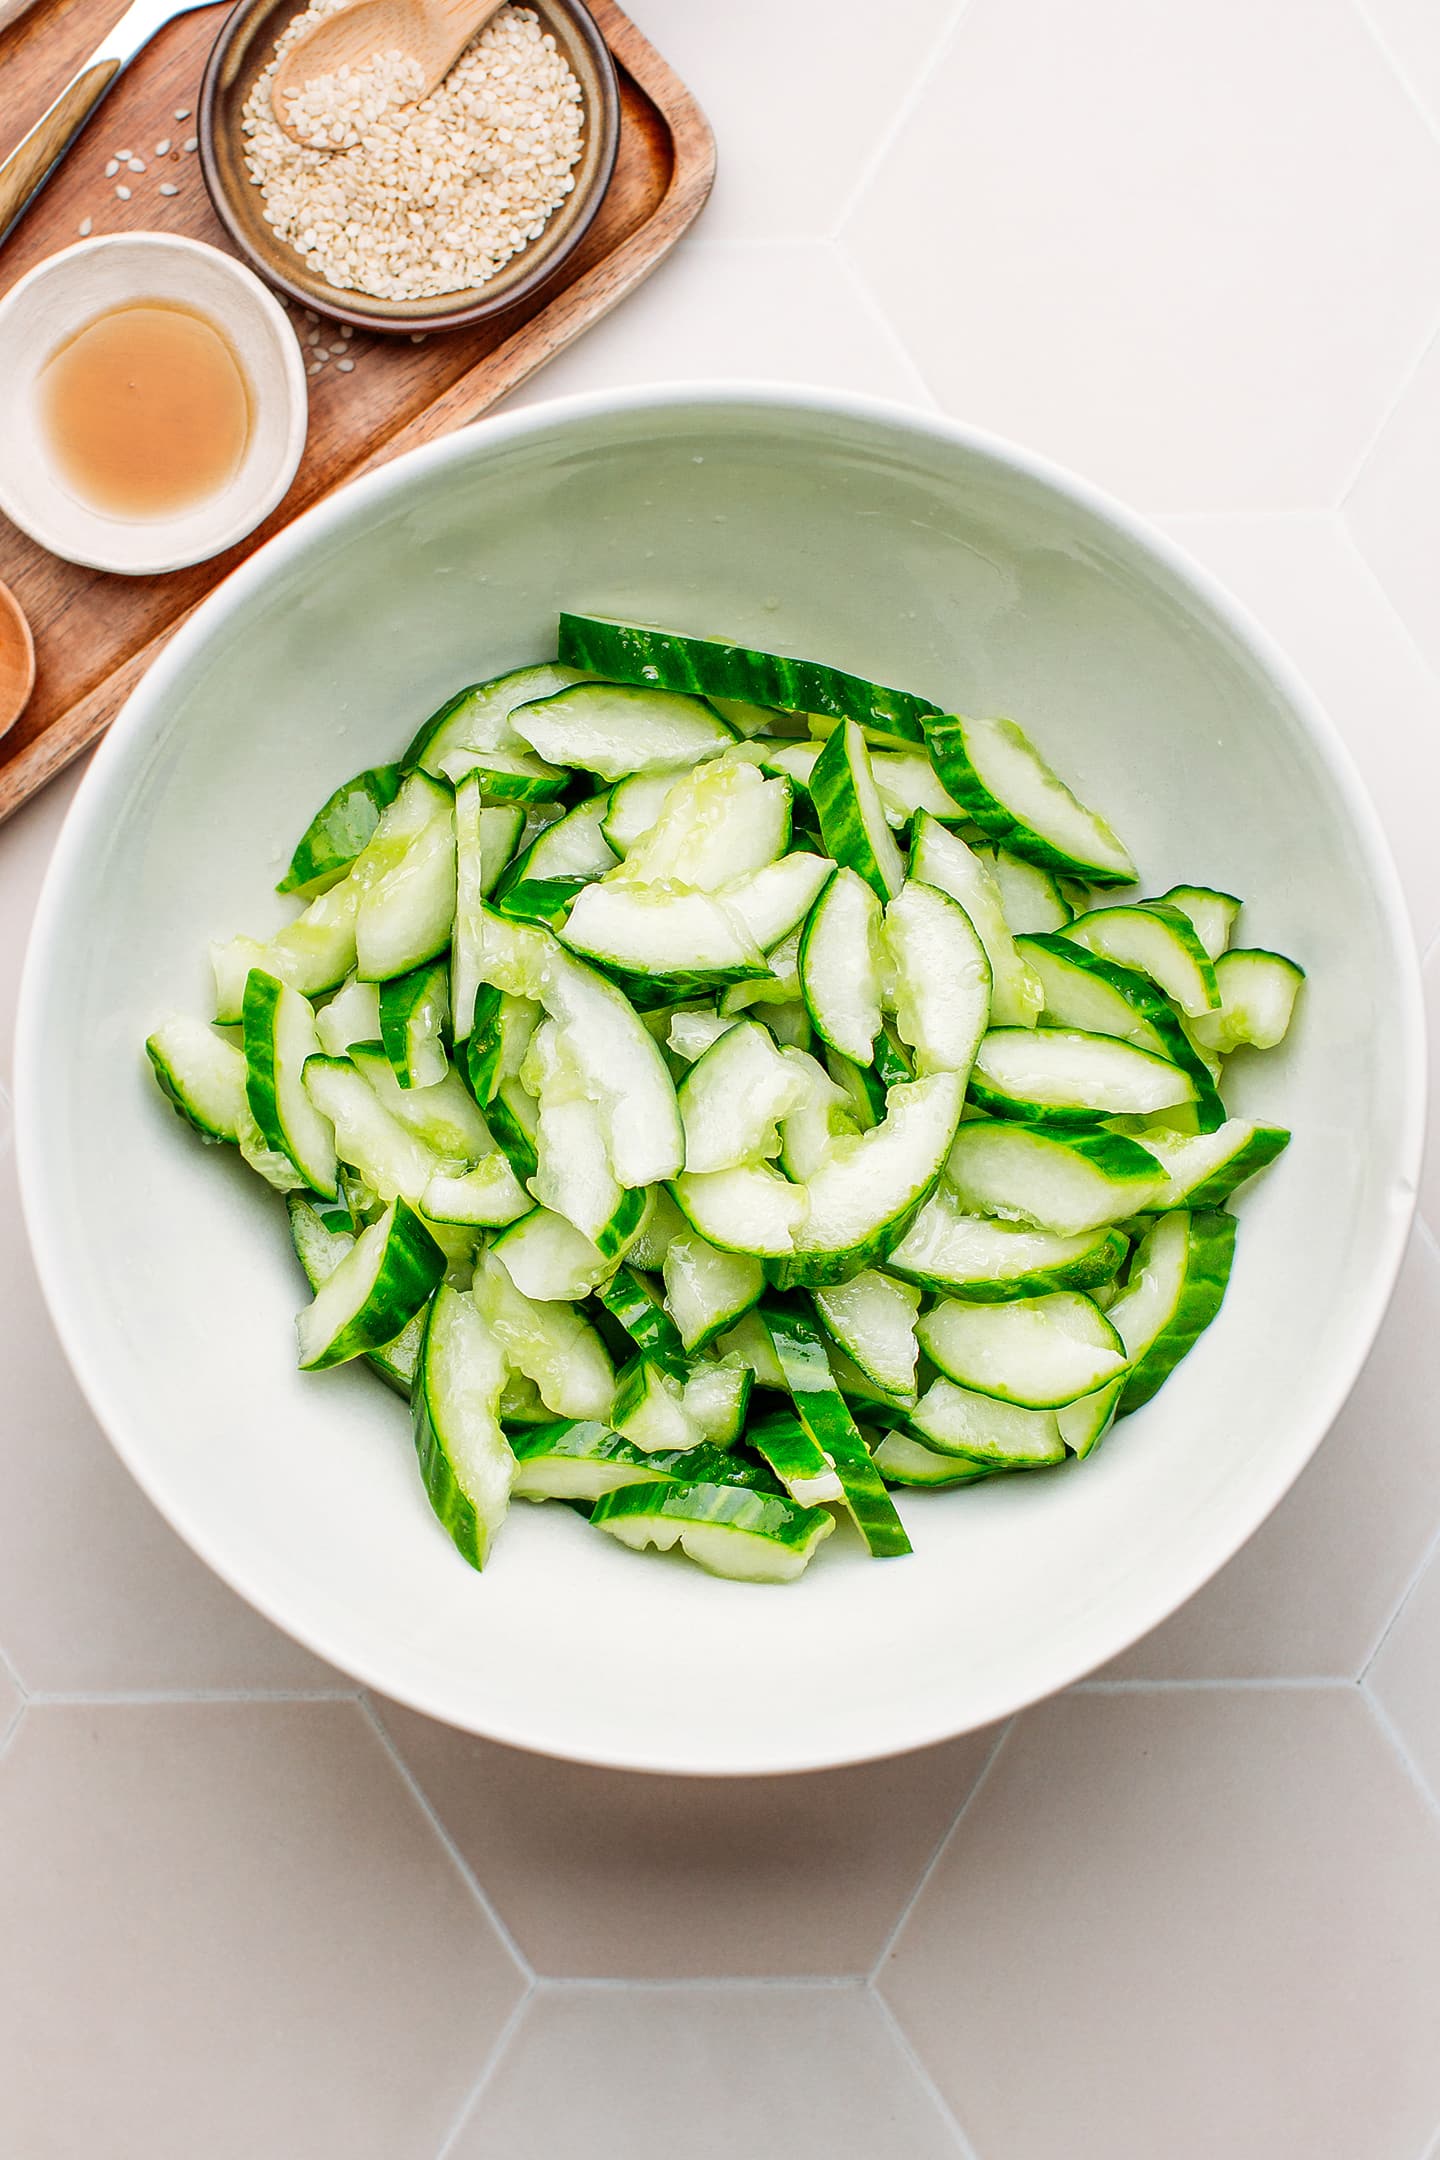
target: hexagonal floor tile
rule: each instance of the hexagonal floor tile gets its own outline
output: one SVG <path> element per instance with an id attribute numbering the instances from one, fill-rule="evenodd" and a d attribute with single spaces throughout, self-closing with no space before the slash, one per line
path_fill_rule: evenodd
<path id="1" fill-rule="evenodd" d="M 1426 955 L 1423 971 L 1430 1055 L 1429 1078 L 1429 1110 L 1426 1148 L 1420 1183 L 1420 1213 L 1434 1235 L 1440 1238 L 1440 939 Z"/>
<path id="2" fill-rule="evenodd" d="M 1367 1684 L 1393 1723 L 1416 1768 L 1427 1781 L 1434 1799 L 1440 1804 L 1440 1556 L 1432 1559 L 1398 1614 L 1367 1675 Z"/>
<path id="3" fill-rule="evenodd" d="M 1279 2160 L 1414 2160 L 1440 2115 L 1440 1826 L 1402 1768 L 1356 1688 L 1301 1690 L 1192 1690 L 1063 1698 L 1027 1715 L 1009 1737 L 905 1927 L 880 1985 L 983 2160 Z"/>
<path id="4" fill-rule="evenodd" d="M 1440 502 L 1427 482 L 1440 456 L 1440 341 L 1438 337 L 1401 393 L 1345 501 L 1345 512 L 1359 545 L 1432 668 L 1440 669 L 1440 629 L 1434 605 L 1434 567 L 1440 547 Z"/>
<path id="5" fill-rule="evenodd" d="M 533 1999 L 495 2074 L 488 2082 L 446 2160 L 598 2160 L 602 2154 L 633 2160 L 733 2160 L 743 2154 L 758 2160 L 873 2160 L 880 2154 L 904 2155 L 904 2160 L 960 2160 L 954 2135 L 897 2045 L 879 2009 L 861 1988 L 546 1989 Z"/>
<path id="6" fill-rule="evenodd" d="M 1440 219 L 1440 151 L 1347 0 L 1309 0 L 1301 36 L 1293 10 L 1219 0 L 1199 12 L 1136 0 L 974 0 L 842 234 L 944 406 L 1050 453 L 1138 502 L 1163 509 L 1324 506 L 1334 500 L 1429 331 L 1440 289 L 1433 236 Z M 1365 145 L 1355 158 L 1335 154 L 1340 141 Z"/>
<path id="7" fill-rule="evenodd" d="M 1440 1522 L 1440 1260 L 1424 1232 L 1415 1232 L 1389 1314 L 1362 1376 L 1320 1451 L 1273 1515 L 1227 1567 L 1174 1617 L 1103 1670 L 1103 1678 L 1191 1679 L 1282 1675 L 1355 1677 L 1361 1671 Z"/>
<path id="8" fill-rule="evenodd" d="M 0 1239 L 0 1369 L 5 1373 L 7 1446 L 0 1450 L 0 1643 L 30 1690 L 86 1694 L 122 1689 L 348 1688 L 350 1683 L 261 1618 L 202 1564 L 166 1525 L 115 1457 L 88 1411 L 51 1329 L 23 1235 L 17 1227 Z M 13 1155 L 0 1152 L 0 1223 L 19 1225 Z"/>
<path id="9" fill-rule="evenodd" d="M 871 1967 L 929 1858 L 988 1758 L 994 1735 L 973 1735 L 934 1750 L 869 1766 L 803 1777 L 729 1780 L 654 1778 L 567 1764 L 478 1741 L 387 1702 L 376 1708 L 430 1802 L 532 1964 L 542 1973 L 579 1977 L 785 1976 L 858 1973 Z"/>
<path id="10" fill-rule="evenodd" d="M 1440 19 L 1430 0 L 1364 0 L 1364 12 L 1403 82 L 1433 123 L 1440 130 Z"/>
<path id="11" fill-rule="evenodd" d="M 7 1664 L 0 1659 L 0 1752 L 2 1752 L 22 1704 L 21 1693 Z"/>
<path id="12" fill-rule="evenodd" d="M 1165 529 L 1235 594 L 1288 652 L 1325 706 L 1351 752 L 1383 821 L 1407 897 L 1417 937 L 1423 946 L 1440 931 L 1440 850 L 1436 850 L 1429 805 L 1440 797 L 1440 682 L 1432 675 L 1340 516 L 1330 513 L 1281 517 L 1207 516 L 1164 519 Z"/>
<path id="13" fill-rule="evenodd" d="M 516 1968 L 357 1704 L 31 1708 L 0 1770 L 0 2151 L 34 2160 L 121 2153 L 166 2160 L 344 2153 L 351 2160 L 433 2155 L 524 1987 Z"/>

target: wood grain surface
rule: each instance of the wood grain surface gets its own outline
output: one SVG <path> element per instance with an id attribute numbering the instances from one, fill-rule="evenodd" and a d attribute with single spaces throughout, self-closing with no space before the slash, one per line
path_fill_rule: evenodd
<path id="1" fill-rule="evenodd" d="M 348 478 L 478 418 L 631 292 L 667 254 L 702 209 L 714 178 L 714 148 L 708 125 L 686 88 L 612 0 L 591 0 L 591 8 L 619 67 L 623 123 L 615 175 L 596 221 L 554 289 L 475 331 L 435 334 L 423 342 L 355 335 L 353 373 L 329 367 L 311 382 L 310 430 L 304 460 L 285 502 L 247 541 L 209 562 L 161 578 L 120 578 L 64 564 L 0 518 L 0 572 L 28 613 L 36 643 L 37 684 L 26 714 L 0 743 L 0 819 L 6 817 L 97 738 L 179 623 L 258 545 Z M 194 128 L 201 73 L 224 10 L 209 7 L 170 23 L 126 73 L 0 254 L 0 293 L 37 262 L 77 239 L 80 221 L 91 218 L 94 232 L 172 229 L 227 247 L 204 188 L 197 157 L 181 147 Z M 7 154 L 124 9 L 118 0 L 44 0 L 0 35 L 0 156 Z M 104 177 L 105 162 L 124 147 L 146 162 L 145 174 Z M 116 180 L 132 189 L 129 202 L 115 196 Z M 168 137 L 173 147 L 157 159 L 154 145 Z M 162 180 L 179 189 L 172 197 L 158 194 Z"/>

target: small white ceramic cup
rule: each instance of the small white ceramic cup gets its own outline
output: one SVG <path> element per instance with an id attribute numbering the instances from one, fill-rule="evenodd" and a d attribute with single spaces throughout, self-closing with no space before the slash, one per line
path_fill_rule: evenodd
<path id="1" fill-rule="evenodd" d="M 0 377 L 8 393 L 0 404 L 0 511 L 50 552 L 77 564 L 127 576 L 163 573 L 210 558 L 244 538 L 280 503 L 294 478 L 305 444 L 308 402 L 305 369 L 297 337 L 279 302 L 247 267 L 209 245 L 182 236 L 141 232 L 104 236 L 79 243 L 49 258 L 20 279 L 0 303 Z M 131 520 L 109 515 L 79 500 L 65 484 L 48 449 L 38 405 L 38 378 L 58 347 L 96 318 L 119 306 L 146 300 L 172 301 L 207 317 L 227 336 L 247 377 L 252 409 L 249 441 L 239 467 L 224 489 L 172 516 Z"/>

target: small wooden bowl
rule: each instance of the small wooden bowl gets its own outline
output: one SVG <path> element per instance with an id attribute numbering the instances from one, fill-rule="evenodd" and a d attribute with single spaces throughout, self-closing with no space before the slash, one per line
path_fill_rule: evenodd
<path id="1" fill-rule="evenodd" d="M 482 286 L 414 301 L 388 301 L 325 282 L 265 222 L 260 189 L 249 179 L 244 160 L 243 109 L 256 78 L 270 62 L 278 38 L 302 6 L 304 0 L 242 0 L 226 20 L 214 44 L 201 86 L 198 123 L 201 168 L 215 211 L 237 249 L 262 277 L 303 305 L 370 332 L 399 334 L 473 326 L 514 308 L 554 277 L 580 242 L 597 213 L 614 169 L 619 140 L 620 102 L 614 63 L 597 25 L 580 0 L 526 0 L 555 39 L 582 89 L 585 119 L 583 145 L 571 192 L 551 216 L 543 232 Z"/>
<path id="2" fill-rule="evenodd" d="M 35 651 L 30 627 L 23 610 L 8 586 L 0 581 L 0 737 L 20 718 L 29 700 L 35 682 Z"/>

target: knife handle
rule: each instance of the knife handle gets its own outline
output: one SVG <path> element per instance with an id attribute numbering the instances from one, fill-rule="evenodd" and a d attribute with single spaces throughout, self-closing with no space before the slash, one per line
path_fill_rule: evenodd
<path id="1" fill-rule="evenodd" d="M 0 245 L 7 238 L 115 80 L 124 64 L 117 56 L 109 55 L 89 59 L 0 166 Z"/>

